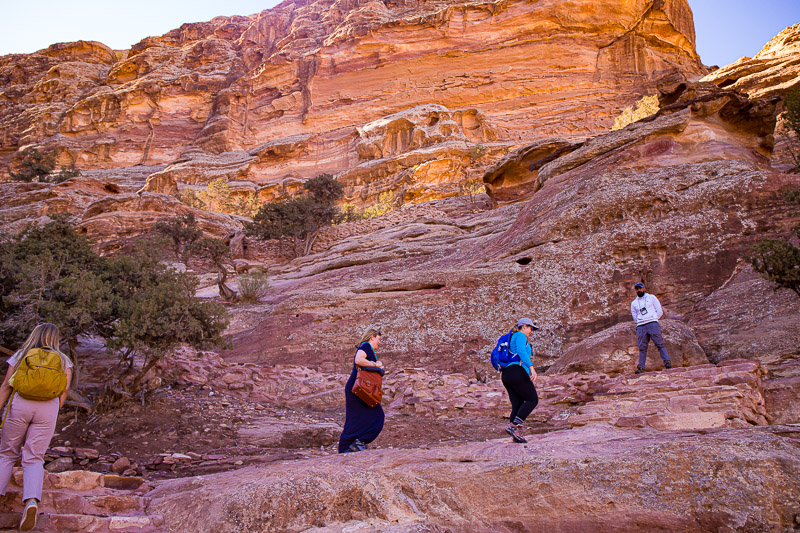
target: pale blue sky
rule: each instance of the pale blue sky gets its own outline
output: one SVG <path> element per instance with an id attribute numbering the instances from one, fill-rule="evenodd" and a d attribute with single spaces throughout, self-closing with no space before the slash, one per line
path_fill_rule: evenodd
<path id="1" fill-rule="evenodd" d="M 89 0 L 0 0 L 0 55 L 11 53 L 30 53 L 55 43 L 82 39 L 100 41 L 115 49 L 126 49 L 147 36 L 163 34 L 187 22 L 207 21 L 216 16 L 249 15 L 277 5 L 278 0 L 157 0 L 139 0 L 132 2 Z M 688 0 L 694 13 L 698 51 L 705 65 L 726 65 L 744 55 L 751 57 L 757 53 L 766 42 L 787 26 L 800 22 L 800 0 Z"/>

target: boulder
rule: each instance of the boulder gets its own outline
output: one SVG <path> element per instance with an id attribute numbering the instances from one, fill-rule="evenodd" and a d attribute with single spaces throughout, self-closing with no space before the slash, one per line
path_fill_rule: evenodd
<path id="1" fill-rule="evenodd" d="M 592 401 L 577 408 L 576 413 L 568 418 L 569 424 L 573 427 L 589 424 L 610 424 L 620 428 L 647 427 L 660 431 L 693 431 L 701 429 L 732 427 L 737 428 L 769 424 L 770 418 L 765 405 L 763 382 L 765 371 L 758 361 L 735 360 L 724 363 L 718 367 L 708 364 L 623 377 L 609 383 L 604 392 L 594 394 Z"/>
<path id="2" fill-rule="evenodd" d="M 800 321 L 800 298 L 790 289 L 775 289 L 773 285 L 758 274 L 742 259 L 728 280 L 716 290 L 697 304 L 689 323 L 696 333 L 700 344 L 714 363 L 731 359 L 758 359 L 765 363 L 777 358 L 791 355 L 800 356 L 800 330 L 797 326 Z"/>
<path id="3" fill-rule="evenodd" d="M 635 325 L 632 320 L 604 330 L 570 347 L 546 371 L 547 375 L 576 372 L 580 373 L 599 372 L 613 376 L 632 373 L 636 368 L 638 360 L 638 350 Z M 683 322 L 669 319 L 661 319 L 660 324 L 666 348 L 674 367 L 681 367 L 706 364 L 709 362 L 703 350 L 698 343 L 691 328 Z M 658 370 L 664 367 L 655 345 L 651 341 L 648 348 L 648 353 L 646 370 Z"/>

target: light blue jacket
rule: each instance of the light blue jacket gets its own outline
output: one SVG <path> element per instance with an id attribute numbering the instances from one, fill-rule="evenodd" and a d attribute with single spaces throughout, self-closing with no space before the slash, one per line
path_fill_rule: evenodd
<path id="1" fill-rule="evenodd" d="M 522 365 L 530 375 L 532 366 L 531 360 L 532 348 L 523 332 L 515 332 L 511 338 L 510 347 L 510 352 L 519 355 L 521 362 L 513 362 L 508 365 Z"/>

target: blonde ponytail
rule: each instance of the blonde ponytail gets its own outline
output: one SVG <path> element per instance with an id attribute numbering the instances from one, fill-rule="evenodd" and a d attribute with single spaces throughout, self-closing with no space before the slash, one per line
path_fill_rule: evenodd
<path id="1" fill-rule="evenodd" d="M 358 347 L 365 342 L 367 342 L 375 336 L 380 336 L 381 332 L 380 328 L 376 326 L 369 326 L 362 336 L 358 343 Z"/>

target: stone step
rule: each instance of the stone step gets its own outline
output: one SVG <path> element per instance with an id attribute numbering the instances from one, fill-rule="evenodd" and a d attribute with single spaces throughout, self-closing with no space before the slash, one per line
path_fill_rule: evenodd
<path id="1" fill-rule="evenodd" d="M 662 431 L 691 431 L 703 429 L 726 427 L 748 427 L 752 425 L 765 425 L 769 423 L 765 405 L 762 381 L 764 371 L 759 361 L 733 360 L 714 365 L 699 365 L 629 376 L 622 376 L 610 384 L 606 392 L 594 394 L 592 401 L 578 408 L 576 414 L 569 416 L 568 421 L 572 427 L 594 424 L 608 424 L 621 428 L 640 428 L 647 427 Z"/>
<path id="2" fill-rule="evenodd" d="M 109 489 L 132 491 L 139 489 L 143 491 L 149 490 L 141 477 L 131 476 L 120 476 L 80 470 L 75 470 L 56 474 L 45 472 L 43 482 L 43 490 L 49 489 L 99 495 L 109 493 Z M 15 468 L 11 480 L 16 487 L 23 487 L 23 473 L 22 468 Z"/>
<path id="3" fill-rule="evenodd" d="M 164 522 L 160 515 L 148 516 L 114 516 L 108 517 L 90 516 L 78 514 L 56 514 L 40 513 L 35 532 L 40 533 L 151 533 L 159 531 Z M 20 513 L 0 513 L 0 533 L 5 533 L 17 530 L 21 517 Z"/>
<path id="4" fill-rule="evenodd" d="M 43 491 L 39 508 L 41 512 L 50 513 L 64 513 L 100 516 L 122 515 L 127 516 L 142 516 L 149 502 L 148 498 L 126 493 L 118 494 L 113 493 L 87 496 L 61 491 Z M 0 512 L 21 512 L 23 504 L 21 491 L 10 489 L 5 496 L 0 496 Z"/>

